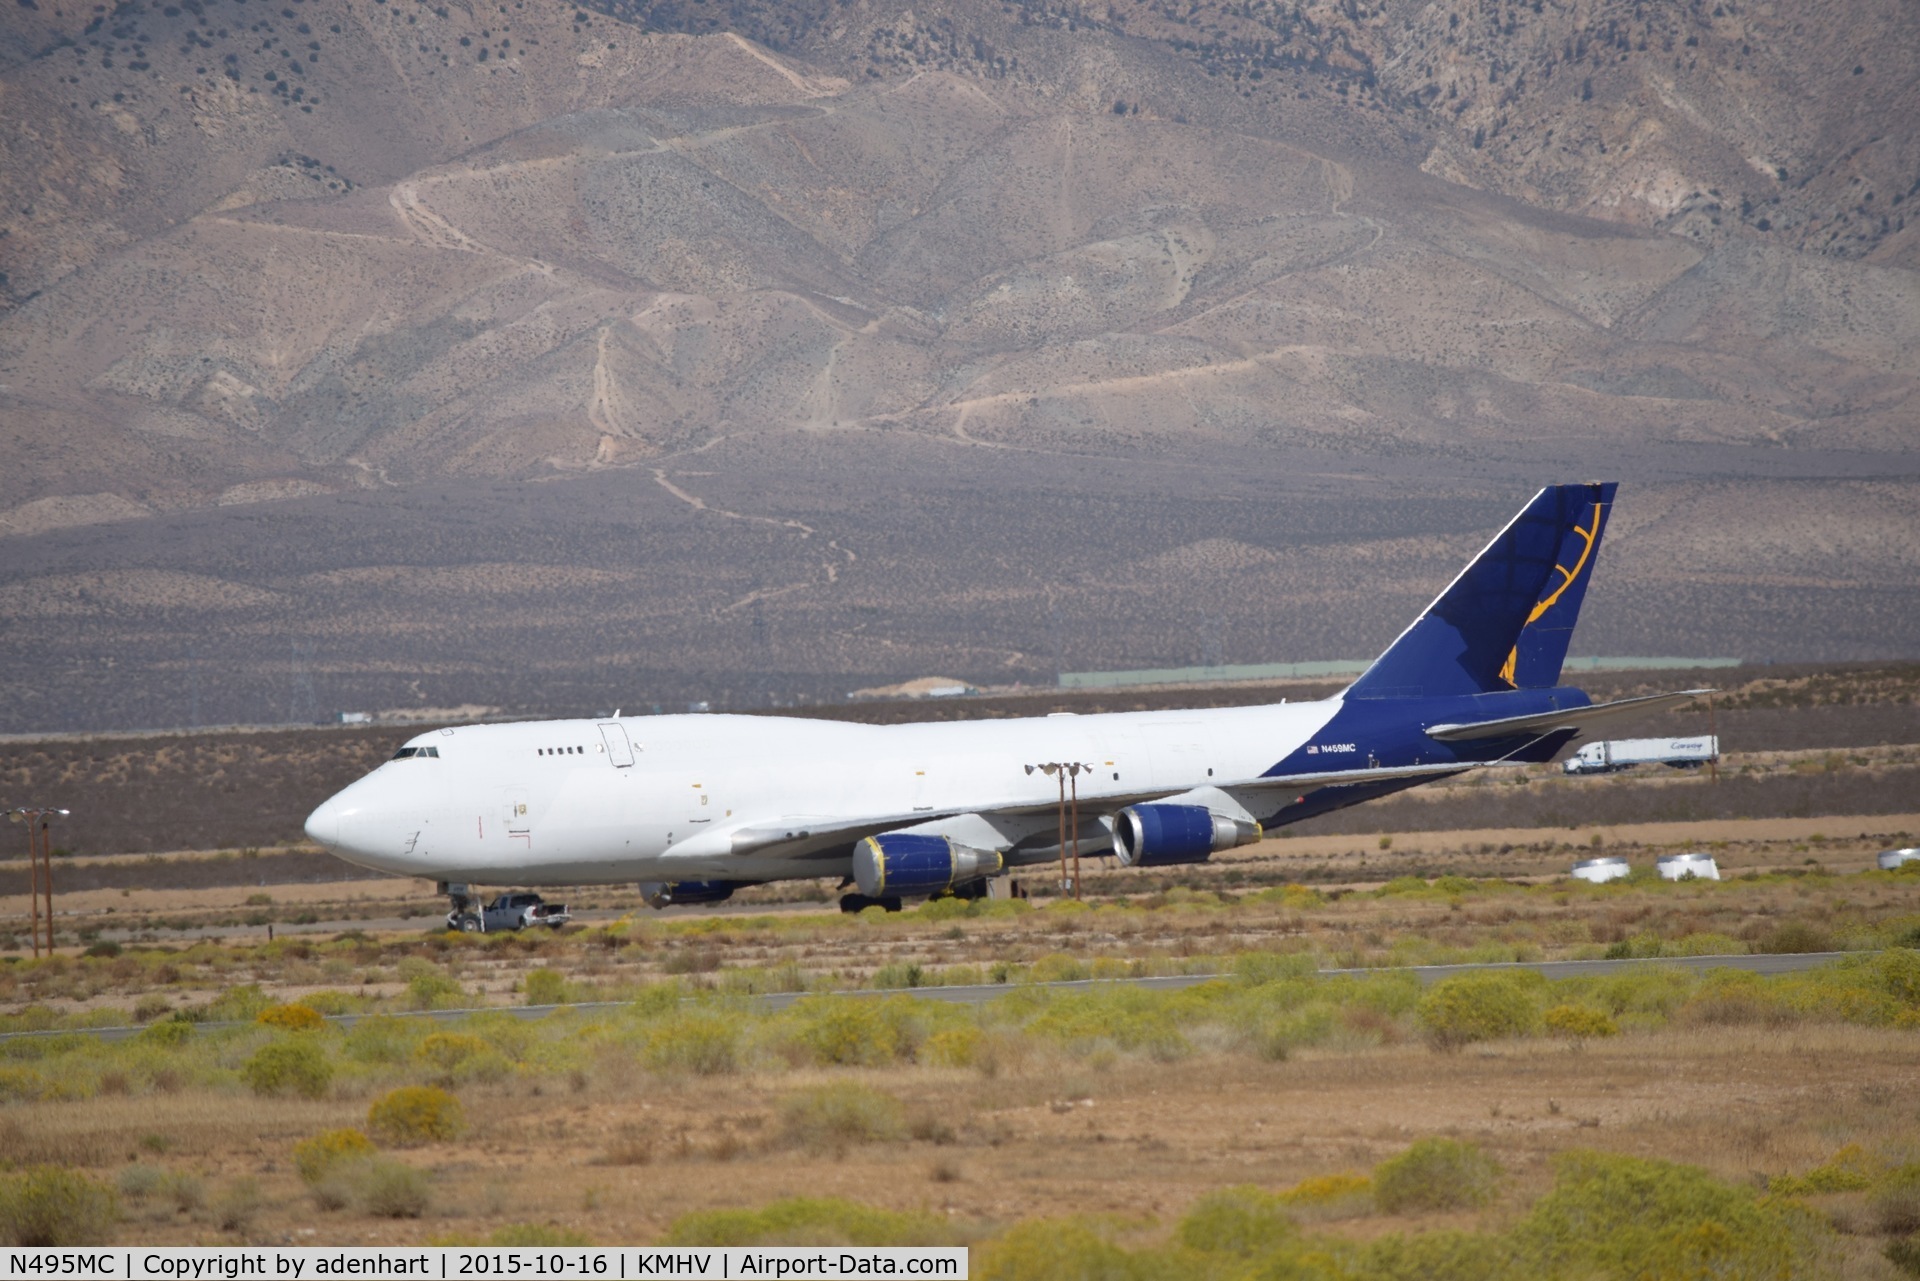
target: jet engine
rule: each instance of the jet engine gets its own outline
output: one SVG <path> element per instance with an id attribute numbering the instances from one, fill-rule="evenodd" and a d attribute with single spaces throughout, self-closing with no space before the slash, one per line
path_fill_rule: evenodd
<path id="1" fill-rule="evenodd" d="M 639 888 L 642 899 L 647 905 L 656 909 L 672 906 L 722 902 L 729 898 L 735 890 L 749 884 L 758 883 L 724 880 L 706 881 L 658 882 L 641 882 Z"/>
<path id="2" fill-rule="evenodd" d="M 1144 804 L 1124 808 L 1115 815 L 1112 846 L 1121 865 L 1146 867 L 1205 862 L 1212 853 L 1259 841 L 1263 831 L 1257 822 L 1218 814 L 1201 805 Z"/>
<path id="3" fill-rule="evenodd" d="M 856 847 L 853 858 L 854 878 L 861 894 L 869 898 L 933 896 L 970 881 L 1000 873 L 1004 861 L 997 851 L 974 849 L 940 835 L 894 832 L 867 838 Z"/>

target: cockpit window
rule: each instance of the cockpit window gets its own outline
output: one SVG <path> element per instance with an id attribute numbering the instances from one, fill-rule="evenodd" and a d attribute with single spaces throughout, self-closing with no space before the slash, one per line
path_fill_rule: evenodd
<path id="1" fill-rule="evenodd" d="M 421 747 L 407 746 L 399 749 L 391 759 L 398 760 L 419 757 L 428 757 L 439 758 L 438 747 Z"/>

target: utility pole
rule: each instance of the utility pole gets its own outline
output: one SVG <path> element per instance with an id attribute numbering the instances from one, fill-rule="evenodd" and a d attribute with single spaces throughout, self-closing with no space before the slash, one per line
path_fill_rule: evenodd
<path id="1" fill-rule="evenodd" d="M 26 823 L 29 840 L 31 927 L 34 957 L 41 956 L 43 895 L 44 899 L 45 950 L 48 956 L 52 955 L 54 946 L 50 822 L 52 817 L 67 817 L 71 811 L 50 807 L 19 807 L 6 812 L 10 821 Z"/>
<path id="2" fill-rule="evenodd" d="M 1068 766 L 1067 772 L 1069 777 L 1071 813 L 1071 838 L 1073 846 L 1072 865 L 1072 876 L 1073 894 L 1076 901 L 1081 899 L 1081 880 L 1078 813 L 1077 806 L 1077 776 L 1083 769 L 1082 765 L 1075 763 Z"/>
<path id="3" fill-rule="evenodd" d="M 1077 801 L 1077 775 L 1084 770 L 1090 772 L 1091 766 L 1076 763 L 1052 762 L 1038 765 L 1028 765 L 1024 767 L 1028 775 L 1037 770 L 1056 778 L 1059 791 L 1057 810 L 1057 835 L 1060 864 L 1060 884 L 1063 892 L 1070 890 L 1077 901 L 1081 898 L 1079 836 Z M 1069 824 L 1071 828 L 1072 859 L 1069 873 Z"/>
<path id="4" fill-rule="evenodd" d="M 1720 753 L 1713 693 L 1709 692 L 1706 696 L 1709 716 L 1709 729 L 1713 744 L 1713 752 L 1709 760 L 1710 781 L 1715 784 L 1719 781 L 1718 770 L 1718 760 Z"/>

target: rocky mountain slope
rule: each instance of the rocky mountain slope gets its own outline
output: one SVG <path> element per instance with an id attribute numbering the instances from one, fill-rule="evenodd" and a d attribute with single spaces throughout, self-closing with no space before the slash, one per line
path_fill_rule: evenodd
<path id="1" fill-rule="evenodd" d="M 1890 0 L 1835 6 L 1438 3 L 1036 5 L 495 0 L 131 0 L 114 8 L 34 0 L 0 30 L 0 538 L 7 540 L 0 670 L 35 690 L 37 725 L 88 702 L 90 723 L 166 723 L 190 701 L 177 685 L 154 704 L 135 673 L 220 667 L 247 708 L 289 706 L 286 644 L 330 647 L 339 698 L 491 703 L 492 661 L 545 663 L 556 700 L 622 669 L 671 689 L 813 690 L 923 674 L 1043 677 L 1059 666 L 1354 655 L 1388 638 L 1459 551 L 1540 480 L 1605 473 L 1654 487 L 1635 600 L 1660 606 L 1607 634 L 1609 648 L 1843 658 L 1898 652 L 1915 621 L 1920 280 L 1903 215 L 1916 177 L 1913 35 Z M 422 518 L 485 510 L 456 537 Z M 101 670 L 128 686 L 97 698 Z"/>

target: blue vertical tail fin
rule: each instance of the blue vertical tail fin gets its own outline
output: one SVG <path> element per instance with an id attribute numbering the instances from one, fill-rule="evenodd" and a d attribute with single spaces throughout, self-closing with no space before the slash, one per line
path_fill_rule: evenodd
<path id="1" fill-rule="evenodd" d="M 1346 698 L 1437 697 L 1556 685 L 1618 485 L 1608 482 L 1543 488 L 1346 692 Z"/>

